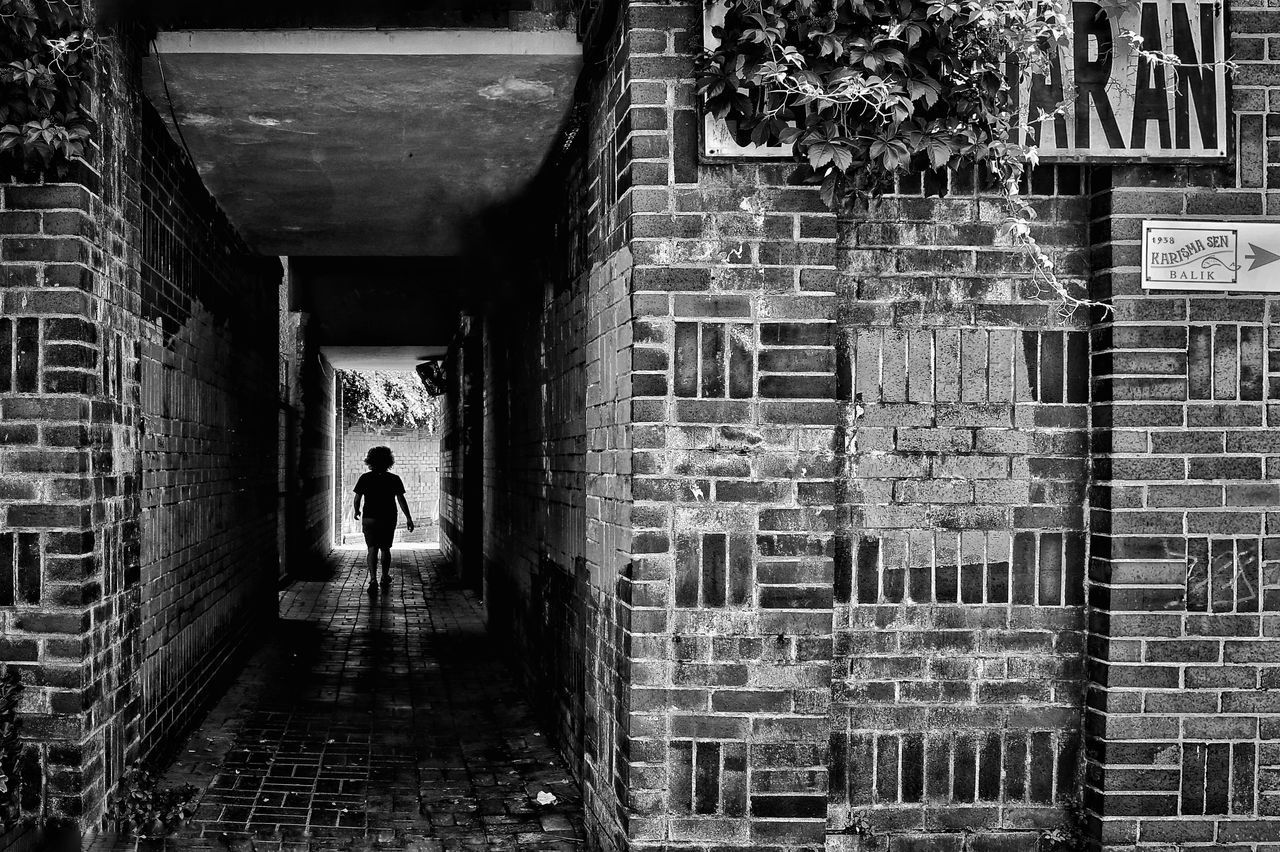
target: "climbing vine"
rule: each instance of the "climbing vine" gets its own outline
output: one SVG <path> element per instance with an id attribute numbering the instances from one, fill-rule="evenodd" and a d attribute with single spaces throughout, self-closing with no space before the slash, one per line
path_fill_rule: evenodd
<path id="1" fill-rule="evenodd" d="M 176 831 L 194 811 L 194 802 L 200 791 L 192 785 L 184 784 L 174 787 L 159 787 L 157 776 L 140 765 L 134 765 L 127 770 L 108 800 L 108 812 L 118 831 L 136 837 L 163 837 Z"/>
<path id="2" fill-rule="evenodd" d="M 799 164 L 797 179 L 820 186 L 823 201 L 834 210 L 847 209 L 856 198 L 874 198 L 892 187 L 896 177 L 925 171 L 954 172 L 977 164 L 1010 203 L 1002 231 L 1030 253 L 1038 273 L 1068 305 L 1079 304 L 1053 276 L 1052 261 L 1036 244 L 1028 224 L 1033 212 L 1018 193 L 1026 171 L 1037 163 L 1036 149 L 1011 141 L 1020 137 L 1014 98 L 1019 81 L 1028 73 L 1045 73 L 1050 50 L 1067 42 L 1066 17 L 1060 0 L 708 0 L 725 8 L 724 23 L 713 31 L 719 43 L 704 50 L 697 63 L 698 89 L 706 108 L 718 118 L 734 120 L 756 144 L 792 145 Z"/>
<path id="3" fill-rule="evenodd" d="M 7 829 L 14 825 L 19 816 L 17 769 L 20 745 L 18 735 L 17 708 L 23 686 L 16 671 L 7 668 L 0 677 L 0 830 Z"/>
<path id="4" fill-rule="evenodd" d="M 83 155 L 92 130 L 87 109 L 93 68 L 92 61 L 95 38 L 83 4 L 60 0 L 0 0 L 0 111 L 0 168 L 10 175 L 38 176 L 51 171 L 64 174 L 70 161 Z"/>

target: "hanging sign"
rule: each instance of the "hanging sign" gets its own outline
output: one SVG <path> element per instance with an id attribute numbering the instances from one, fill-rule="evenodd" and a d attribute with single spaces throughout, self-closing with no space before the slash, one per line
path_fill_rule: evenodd
<path id="1" fill-rule="evenodd" d="M 1066 3 L 1068 44 L 1053 49 L 1044 68 L 1025 76 L 1015 102 L 1026 129 L 1014 142 L 1037 147 L 1042 162 L 1084 162 L 1219 159 L 1227 155 L 1227 92 L 1224 62 L 1227 58 L 1222 3 L 1191 0 L 1149 0 L 1139 3 L 1101 3 L 1085 0 Z M 703 126 L 703 155 L 709 159 L 789 158 L 790 146 L 756 146 L 737 126 L 706 114 Z M 1153 63 L 1137 54 L 1124 30 L 1137 34 L 1144 50 L 1177 56 L 1181 67 Z M 704 42 L 711 48 L 717 43 L 711 29 L 724 21 L 725 5 L 717 1 L 704 16 Z"/>
<path id="2" fill-rule="evenodd" d="M 1169 220 L 1143 222 L 1142 263 L 1142 286 L 1147 289 L 1268 292 L 1280 292 L 1280 223 L 1258 222 L 1215 222 Z"/>

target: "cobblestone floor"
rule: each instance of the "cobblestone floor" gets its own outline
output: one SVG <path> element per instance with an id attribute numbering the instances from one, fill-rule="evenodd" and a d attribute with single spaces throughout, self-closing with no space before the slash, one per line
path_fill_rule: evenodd
<path id="1" fill-rule="evenodd" d="M 583 848 L 580 795 L 562 762 L 536 726 L 511 673 L 500 660 L 483 627 L 480 608 L 473 595 L 452 585 L 437 550 L 396 549 L 390 589 L 371 597 L 367 592 L 362 550 L 335 550 L 330 580 L 294 582 L 282 595 L 278 630 L 198 730 L 163 780 L 164 785 L 190 782 L 203 789 L 194 817 L 178 834 L 162 842 L 138 844 L 147 849 L 317 850 L 403 848 L 429 852 L 464 850 L 578 850 Z M 102 836 L 95 849 L 134 848 L 135 843 Z M 556 804 L 539 805 L 538 793 L 554 794 Z"/>

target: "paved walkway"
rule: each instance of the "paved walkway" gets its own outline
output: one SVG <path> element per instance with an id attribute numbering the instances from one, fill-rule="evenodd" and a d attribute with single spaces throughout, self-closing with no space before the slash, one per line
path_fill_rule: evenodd
<path id="1" fill-rule="evenodd" d="M 581 850 L 581 798 L 562 761 L 537 728 L 511 671 L 500 661 L 484 631 L 480 608 L 473 595 L 452 585 L 438 550 L 396 549 L 390 589 L 373 597 L 365 592 L 364 551 L 336 550 L 331 580 L 294 582 L 282 595 L 279 629 L 195 734 L 163 784 L 190 782 L 203 789 L 194 818 L 174 837 L 141 848 L 187 849 L 302 850 L 405 848 L 429 852 L 464 850 Z M 99 848 L 133 848 L 104 837 Z M 554 794 L 556 804 L 539 805 L 538 793 Z"/>

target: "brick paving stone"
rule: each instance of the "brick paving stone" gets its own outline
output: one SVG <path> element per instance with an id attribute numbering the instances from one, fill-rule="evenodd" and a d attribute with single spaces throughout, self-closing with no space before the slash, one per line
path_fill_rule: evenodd
<path id="1" fill-rule="evenodd" d="M 241 850 L 289 852 L 399 848 L 427 852 L 497 850 L 566 851 L 583 849 L 581 796 L 562 760 L 536 725 L 515 678 L 484 630 L 482 609 L 472 593 L 458 587 L 438 551 L 424 548 L 397 548 L 390 589 L 371 597 L 365 590 L 364 551 L 340 549 L 333 553 L 329 579 L 296 581 L 282 593 L 279 622 L 272 636 L 186 745 L 185 752 L 164 775 L 162 785 L 190 783 L 202 789 L 194 815 L 178 833 L 161 841 L 139 842 L 101 836 L 94 850 Z M 557 796 L 554 806 L 538 806 L 535 797 L 544 790 Z"/>

